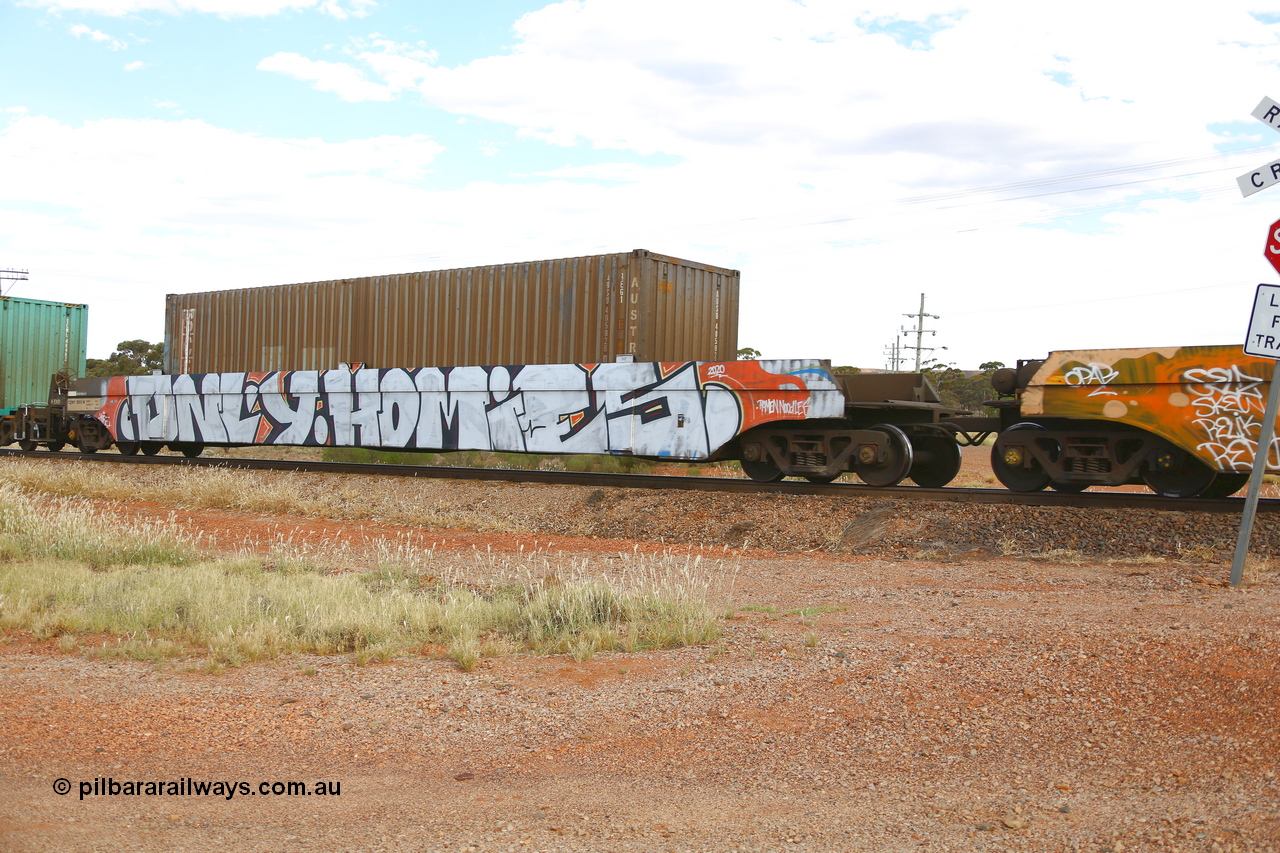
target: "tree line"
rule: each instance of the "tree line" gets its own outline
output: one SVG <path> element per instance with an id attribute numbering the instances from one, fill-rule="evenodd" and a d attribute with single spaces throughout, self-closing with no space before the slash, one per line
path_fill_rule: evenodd
<path id="1" fill-rule="evenodd" d="M 143 340 L 121 341 L 107 359 L 88 358 L 86 362 L 86 377 L 103 377 L 127 375 L 144 375 L 163 368 L 164 346 L 162 342 L 153 344 Z"/>

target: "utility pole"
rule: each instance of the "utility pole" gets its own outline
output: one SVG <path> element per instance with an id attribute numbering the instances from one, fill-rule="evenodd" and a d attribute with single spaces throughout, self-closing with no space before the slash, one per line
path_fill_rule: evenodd
<path id="1" fill-rule="evenodd" d="M 904 358 L 900 353 L 900 344 L 896 337 L 892 343 L 886 347 L 886 355 L 888 359 L 887 368 L 893 372 L 897 372 Z"/>
<path id="2" fill-rule="evenodd" d="M 0 269 L 0 295 L 3 295 L 3 282 L 8 280 L 15 281 L 24 281 L 28 280 L 28 270 L 6 269 Z"/>
<path id="3" fill-rule="evenodd" d="M 929 330 L 924 328 L 925 319 L 940 319 L 939 315 L 925 314 L 925 296 L 923 292 L 920 296 L 920 305 L 919 312 L 915 314 L 904 314 L 908 317 L 916 319 L 916 328 L 912 330 L 903 330 L 902 335 L 909 336 L 914 333 L 916 337 L 916 343 L 914 347 L 908 345 L 903 348 L 916 350 L 915 369 L 918 373 L 921 368 L 923 352 L 932 352 L 934 348 L 923 348 L 922 343 L 923 335 L 927 332 L 932 335 L 936 336 L 936 330 Z"/>

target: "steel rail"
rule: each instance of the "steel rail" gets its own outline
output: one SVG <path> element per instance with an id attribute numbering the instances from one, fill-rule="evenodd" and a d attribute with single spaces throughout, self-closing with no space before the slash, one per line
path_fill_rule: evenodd
<path id="1" fill-rule="evenodd" d="M 924 488 L 916 486 L 875 487 L 854 483 L 819 484 L 797 481 L 763 483 L 742 479 L 662 475 L 612 474 L 514 469 L 472 468 L 231 458 L 164 456 L 123 456 L 116 454 L 0 449 L 0 458 L 23 458 L 139 465 L 172 465 L 188 467 L 404 477 L 624 488 L 711 491 L 745 494 L 780 494 L 834 496 L 863 499 L 920 500 L 1027 506 L 1152 510 L 1227 514 L 1243 512 L 1244 498 L 1167 498 L 1152 494 L 1125 492 L 1095 492 L 1063 493 L 1044 491 L 1027 493 L 985 488 Z M 1280 499 L 1266 499 L 1259 501 L 1257 511 L 1264 513 L 1280 512 Z"/>

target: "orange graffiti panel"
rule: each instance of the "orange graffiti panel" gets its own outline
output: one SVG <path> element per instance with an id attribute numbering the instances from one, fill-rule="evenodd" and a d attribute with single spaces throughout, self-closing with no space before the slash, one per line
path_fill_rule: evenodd
<path id="1" fill-rule="evenodd" d="M 1209 346 L 1160 349 L 1108 350 L 1052 353 L 1033 379 L 1024 396 L 1023 414 L 1128 424 L 1160 436 L 1191 453 L 1216 470 L 1250 470 L 1256 453 L 1274 361 L 1245 355 L 1241 346 Z M 1274 445 L 1268 467 L 1280 467 Z"/>
<path id="2" fill-rule="evenodd" d="M 792 373 L 775 373 L 767 370 L 757 361 L 736 361 L 730 362 L 698 363 L 699 381 L 702 388 L 717 387 L 731 391 L 739 399 L 741 418 L 738 432 L 743 432 L 761 424 L 781 420 L 801 420 L 808 416 L 811 391 L 802 377 Z"/>

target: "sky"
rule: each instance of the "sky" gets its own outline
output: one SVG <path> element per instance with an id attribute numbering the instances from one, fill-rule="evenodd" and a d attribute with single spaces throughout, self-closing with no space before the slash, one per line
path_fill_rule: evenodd
<path id="1" fill-rule="evenodd" d="M 770 358 L 829 358 L 837 365 L 886 368 L 895 344 L 911 368 L 922 293 L 926 302 L 921 358 L 970 369 L 1065 349 L 1244 343 L 1255 287 L 1279 279 L 1263 253 L 1272 222 L 1280 218 L 1280 185 L 1243 198 L 1236 178 L 1280 158 L 1280 133 L 1250 115 L 1265 96 L 1280 99 L 1280 0 L 1201 2 L 1172 15 L 1167 3 L 890 0 L 476 0 L 0 0 L 0 268 L 28 270 L 27 281 L 1 281 L 6 295 L 89 304 L 89 356 L 105 358 L 120 340 L 162 340 L 165 294 L 621 252 L 638 248 L 741 271 L 739 344 Z"/>

